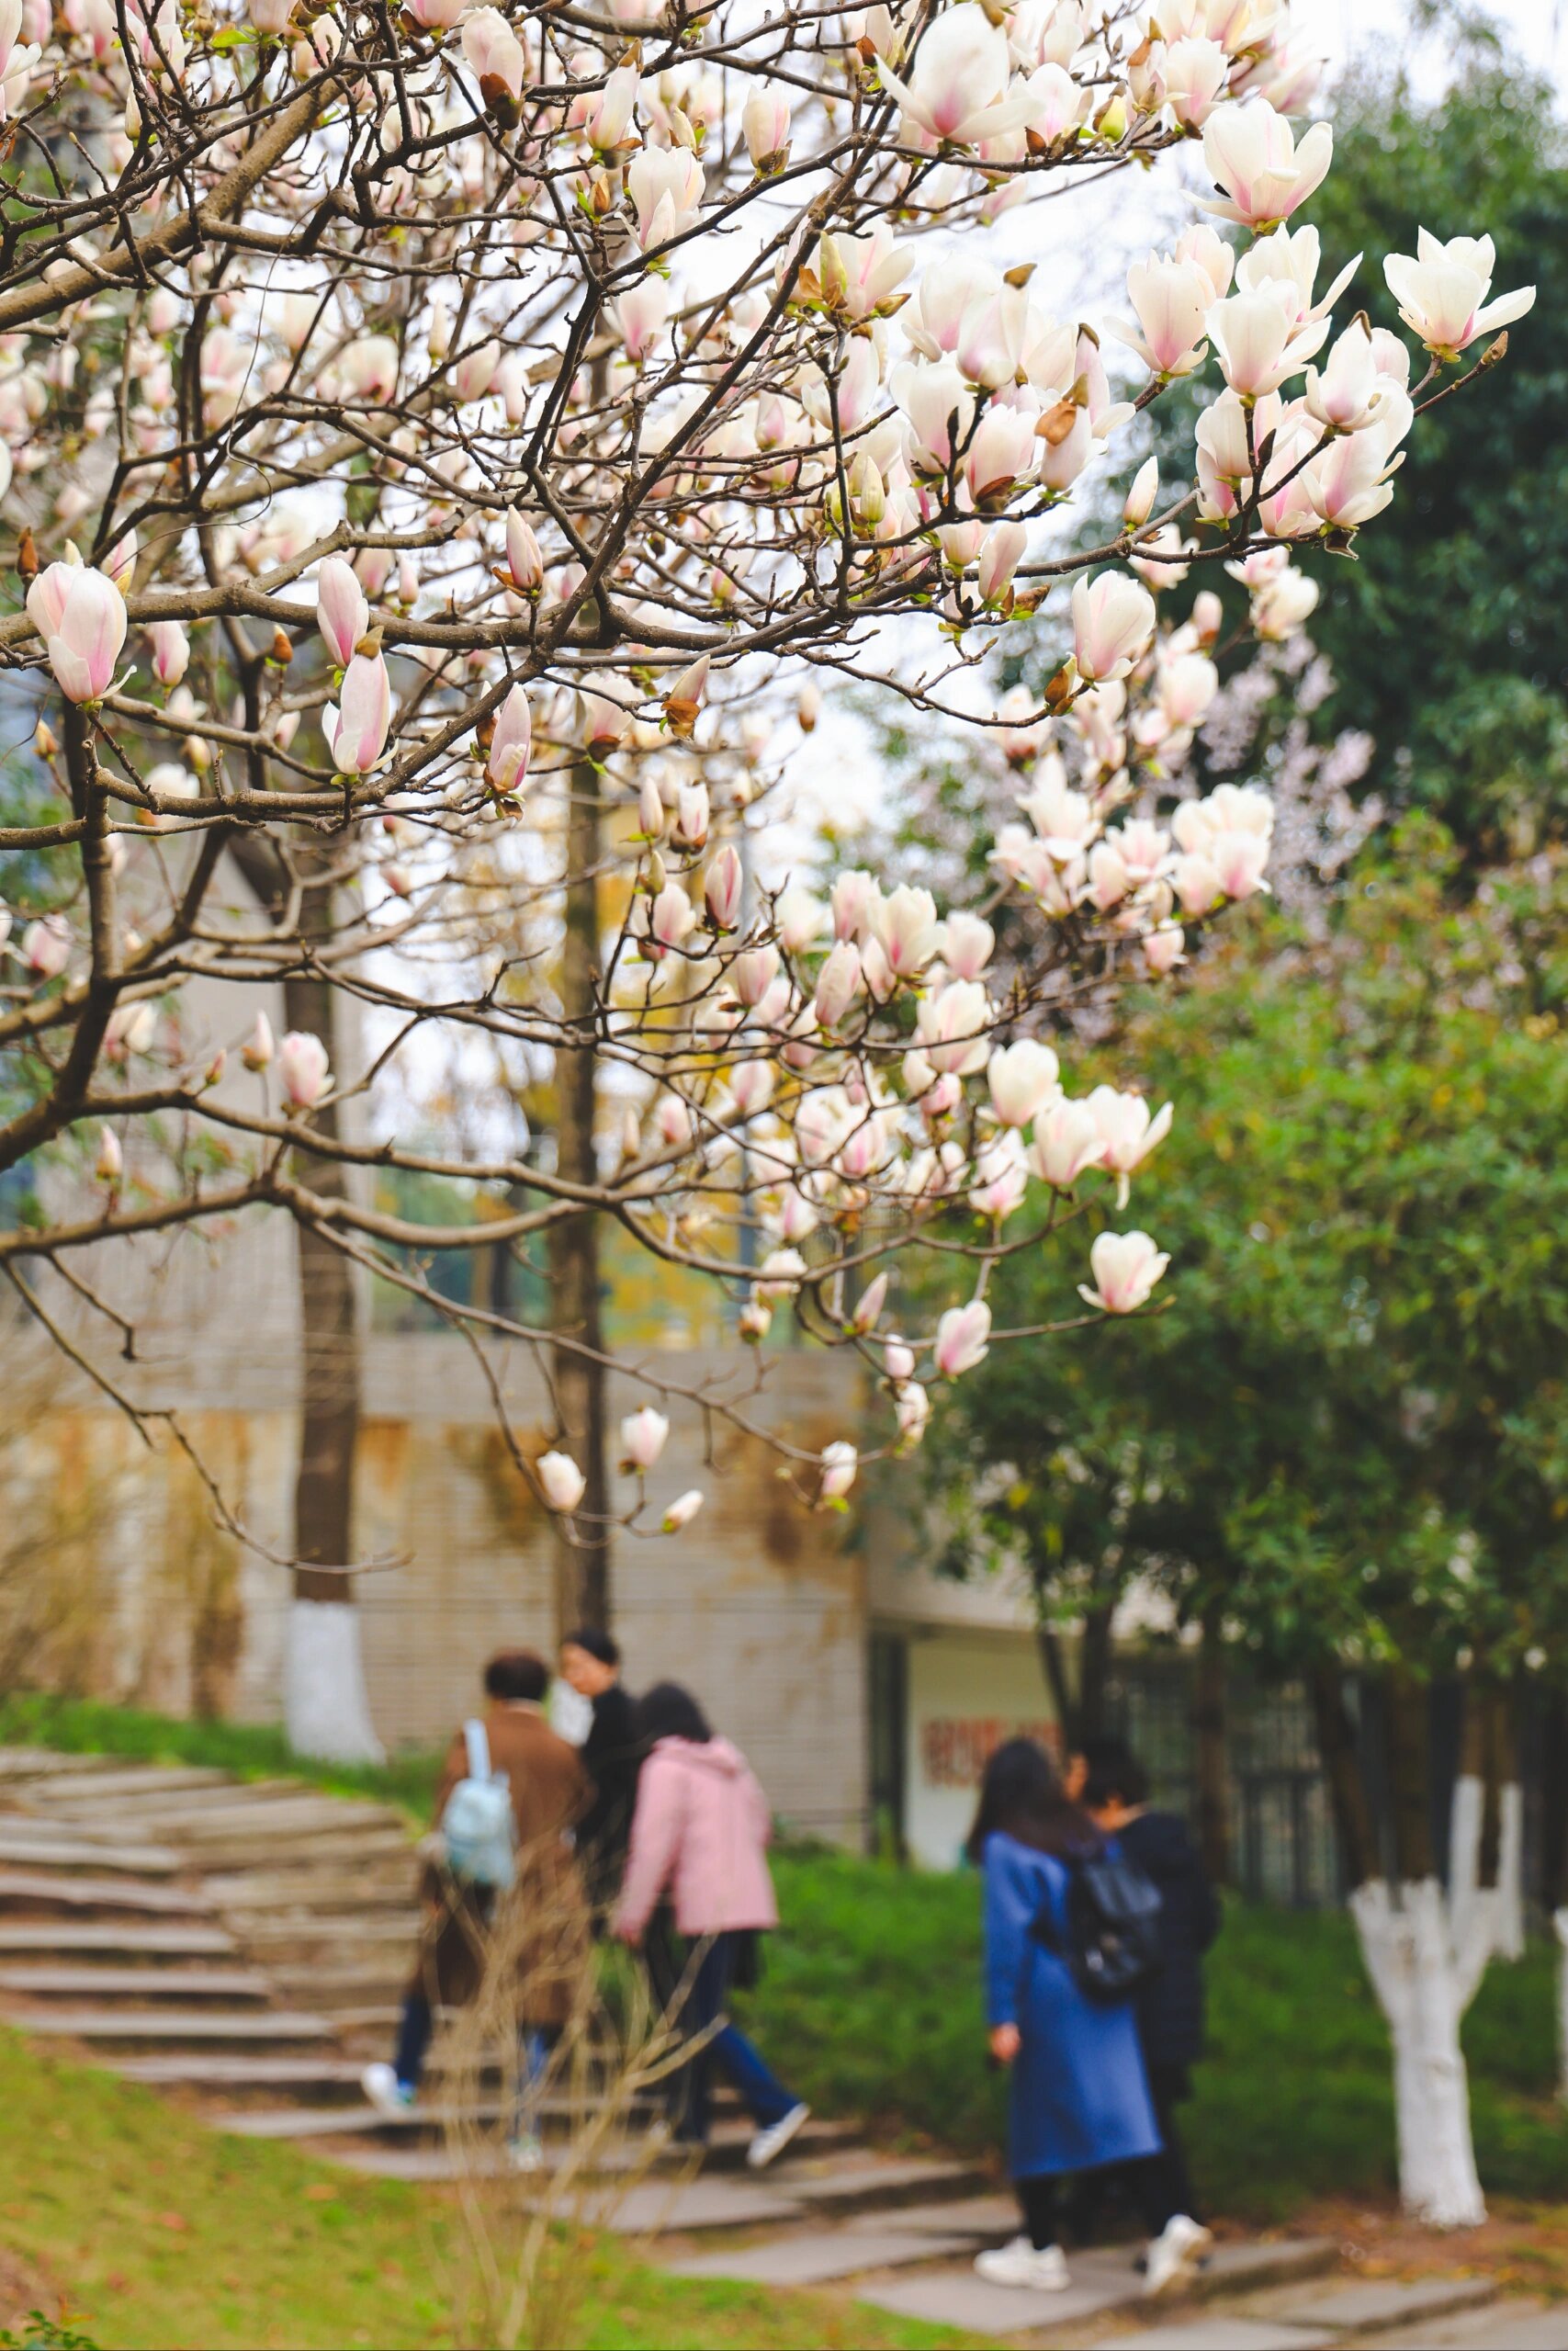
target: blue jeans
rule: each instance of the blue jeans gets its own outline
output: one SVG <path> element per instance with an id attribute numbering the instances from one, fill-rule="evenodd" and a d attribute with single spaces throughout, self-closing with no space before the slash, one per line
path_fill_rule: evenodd
<path id="1" fill-rule="evenodd" d="M 393 2065 L 400 2085 L 411 2093 L 417 2090 L 434 2029 L 434 2018 L 430 2001 L 423 1992 L 413 1992 L 405 1996 Z M 519 2137 L 534 2130 L 534 2109 L 549 2052 L 559 2035 L 556 2029 L 537 2029 L 519 2026 L 519 2085 L 513 2134 Z"/>
<path id="2" fill-rule="evenodd" d="M 679 2139 L 704 2145 L 709 2131 L 711 2071 L 715 2064 L 735 2087 L 760 2129 L 778 2122 L 798 2104 L 793 2094 L 780 2083 L 749 2039 L 723 2017 L 733 1978 L 738 1938 L 726 1932 L 716 1937 L 703 1953 L 680 2009 L 680 2027 L 693 2040 L 716 2027 L 671 2081 L 670 2115 Z M 675 1989 L 656 1983 L 655 1989 L 668 2009 Z"/>

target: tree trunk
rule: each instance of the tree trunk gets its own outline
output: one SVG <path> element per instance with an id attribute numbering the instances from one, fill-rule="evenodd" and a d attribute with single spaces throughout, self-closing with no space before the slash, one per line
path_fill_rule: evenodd
<path id="1" fill-rule="evenodd" d="M 1543 1898 L 1550 1911 L 1568 1905 L 1568 1697 L 1559 1689 L 1550 1694 L 1545 1712 L 1542 1765 L 1542 1847 Z"/>
<path id="2" fill-rule="evenodd" d="M 1509 1693 L 1500 1690 L 1492 1694 L 1490 1707 L 1487 1827 L 1495 1825 L 1495 1859 L 1493 1879 L 1496 1888 L 1495 1948 L 1499 1957 L 1514 1961 L 1524 1957 L 1526 1940 L 1523 1873 L 1524 1807 L 1517 1747 Z M 1483 1837 L 1483 1868 L 1487 1847 Z"/>
<path id="3" fill-rule="evenodd" d="M 1226 1740 L 1225 1658 L 1218 1618 L 1205 1616 L 1192 1689 L 1191 1721 L 1195 1745 L 1197 1830 L 1204 1868 L 1213 1883 L 1225 1883 L 1230 1876 L 1228 1765 Z"/>
<path id="4" fill-rule="evenodd" d="M 1077 1709 L 1071 1690 L 1061 1635 L 1054 1625 L 1042 1621 L 1037 1625 L 1037 1642 L 1044 1674 L 1056 1712 L 1063 1762 L 1076 1750 L 1077 1736 Z"/>
<path id="5" fill-rule="evenodd" d="M 352 1266 L 345 1257 L 311 1230 L 297 1226 L 301 1339 L 300 1436 L 294 1512 L 295 1588 L 286 1644 L 285 1718 L 289 1743 L 300 1753 L 339 1760 L 380 1760 L 383 1751 L 372 1725 L 362 1666 L 358 1613 L 347 1568 L 353 1558 L 354 1474 L 361 1396 L 361 1342 Z M 299 973 L 284 981 L 287 1027 L 316 1034 L 326 1046 L 334 1076 L 341 1076 L 333 988 L 323 978 Z M 326 1200 L 345 1196 L 348 1171 L 340 1161 L 309 1159 L 308 1180 L 315 1193 Z M 306 937 L 330 929 L 329 891 L 306 891 L 301 927 Z M 338 1135 L 337 1111 L 331 1104 L 316 1114 L 320 1132 Z"/>
<path id="6" fill-rule="evenodd" d="M 1077 1743 L 1104 1735 L 1106 1724 L 1106 1700 L 1110 1678 L 1114 1603 L 1093 1607 L 1085 1617 L 1079 1650 L 1079 1674 L 1076 1717 L 1076 1736 Z"/>
<path id="7" fill-rule="evenodd" d="M 1449 1898 L 1452 1934 L 1459 1948 L 1484 1932 L 1492 1950 L 1514 1960 L 1523 1956 L 1522 1800 L 1506 1694 L 1493 1687 L 1472 1686 L 1466 1689 L 1460 1770 L 1453 1790 L 1450 1848 Z"/>
<path id="8" fill-rule="evenodd" d="M 1438 2229 L 1480 2226 L 1486 2217 L 1474 2160 L 1470 2123 L 1467 2074 L 1460 2040 L 1460 2022 L 1479 1979 L 1454 1952 L 1441 1887 L 1431 1876 L 1418 1882 L 1405 1882 L 1393 1891 L 1381 1879 L 1360 1885 L 1351 1896 L 1351 1908 L 1368 1970 L 1389 2025 L 1393 2041 L 1400 2193 L 1404 2208 L 1412 2217 Z"/>
<path id="9" fill-rule="evenodd" d="M 590 1211 L 550 1227 L 547 1256 L 551 1284 L 552 1376 L 562 1443 L 585 1476 L 585 1494 L 571 1521 L 557 1519 L 555 1598 L 558 1637 L 584 1623 L 607 1630 L 612 1611 L 606 1407 L 597 1217 Z M 564 931 L 558 987 L 565 1019 L 580 1043 L 556 1051 L 557 1173 L 574 1182 L 592 1186 L 598 1179 L 594 1130 L 600 933 L 596 874 L 601 852 L 600 786 L 594 769 L 581 762 L 571 771 L 567 833 Z"/>
<path id="10" fill-rule="evenodd" d="M 1560 1950 L 1557 2005 L 1560 2095 L 1564 2103 L 1568 2103 L 1568 1906 L 1557 1908 L 1553 1916 L 1553 1925 Z"/>
<path id="11" fill-rule="evenodd" d="M 1388 1690 L 1390 1773 L 1396 1871 L 1399 1881 L 1416 1885 L 1436 1877 L 1432 1835 L 1429 1704 L 1427 1687 L 1406 1672 L 1396 1672 L 1390 1677 Z"/>
<path id="12" fill-rule="evenodd" d="M 1352 1890 L 1376 1878 L 1379 1873 L 1377 1841 L 1359 1768 L 1356 1731 L 1345 1701 L 1342 1675 L 1335 1666 L 1316 1667 L 1310 1678 L 1319 1754 L 1325 1776 L 1348 1880 Z"/>

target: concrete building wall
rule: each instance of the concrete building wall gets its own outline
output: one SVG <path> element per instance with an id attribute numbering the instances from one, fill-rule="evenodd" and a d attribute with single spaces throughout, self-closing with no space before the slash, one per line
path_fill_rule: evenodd
<path id="1" fill-rule="evenodd" d="M 163 1711 L 277 1719 L 289 1575 L 286 1565 L 297 1442 L 291 1317 L 279 1301 L 234 1294 L 231 1274 L 225 1260 L 225 1309 L 197 1312 L 182 1330 L 149 1323 L 138 1400 L 176 1407 L 194 1452 L 260 1550 L 221 1527 L 197 1469 L 165 1439 L 149 1451 L 125 1419 L 74 1385 L 50 1393 L 4 1473 L 20 1514 L 46 1538 L 38 1551 L 58 1589 L 39 1660 L 44 1678 Z M 712 1468 L 698 1411 L 671 1398 L 671 1439 L 649 1488 L 648 1528 L 684 1486 L 704 1485 L 708 1504 L 679 1535 L 617 1535 L 615 1611 L 633 1688 L 670 1676 L 692 1685 L 719 1726 L 745 1746 L 781 1815 L 819 1835 L 857 1840 L 866 1814 L 865 1570 L 839 1518 L 808 1513 L 791 1494 L 770 1447 L 714 1424 Z M 358 1578 L 372 1713 L 388 1744 L 440 1742 L 473 1701 L 478 1667 L 500 1645 L 554 1646 L 550 1526 L 514 1466 L 485 1381 L 465 1342 L 445 1335 L 367 1334 L 355 1554 L 375 1565 Z M 773 1358 L 748 1415 L 816 1448 L 854 1422 L 853 1372 L 842 1360 L 803 1350 Z M 541 1451 L 550 1424 L 543 1383 L 529 1351 L 496 1359 L 509 1423 L 525 1453 Z M 653 1367 L 694 1388 L 721 1374 L 739 1389 L 752 1378 L 755 1358 L 675 1354 Z M 647 1397 L 615 1384 L 614 1416 Z"/>

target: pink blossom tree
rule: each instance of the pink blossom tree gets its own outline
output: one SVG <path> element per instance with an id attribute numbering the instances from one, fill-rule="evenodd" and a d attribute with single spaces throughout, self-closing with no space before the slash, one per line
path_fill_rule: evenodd
<path id="1" fill-rule="evenodd" d="M 918 1443 L 931 1392 L 995 1343 L 986 1284 L 998 1256 L 1043 1238 L 1020 1212 L 1032 1170 L 1067 1220 L 1088 1182 L 1124 1198 L 1159 1123 L 1073 1102 L 1070 1071 L 1023 1052 L 1061 1002 L 1180 962 L 1187 931 L 1267 886 L 1269 802 L 1234 790 L 1161 813 L 1160 763 L 1126 747 L 1179 749 L 1214 691 L 1213 599 L 1162 627 L 1151 585 L 1191 567 L 1240 567 L 1261 635 L 1285 634 L 1309 600 L 1291 548 L 1346 545 L 1388 504 L 1417 406 L 1485 369 L 1529 293 L 1494 295 L 1484 236 L 1434 242 L 1388 273 L 1407 335 L 1358 319 L 1335 331 L 1306 207 L 1331 162 L 1327 125 L 1293 126 L 1314 79 L 1285 8 L 1089 11 L 1077 0 L 828 10 L 631 0 L 560 18 L 449 0 L 181 10 L 170 0 L 18 0 L 0 25 L 6 225 L 0 250 L 0 483 L 26 599 L 0 618 L 0 659 L 39 704 L 33 806 L 0 831 L 23 915 L 0 1010 L 9 1070 L 0 1169 L 42 1159 L 77 1172 L 39 1223 L 0 1234 L 0 1265 L 28 1308 L 144 1427 L 153 1419 L 114 1364 L 126 1320 L 96 1277 L 118 1249 L 271 1209 L 294 1218 L 305 1279 L 305 1424 L 296 1532 L 298 1672 L 330 1715 L 355 1667 L 349 1610 L 353 1280 L 366 1268 L 439 1305 L 481 1354 L 511 1336 L 549 1338 L 560 1428 L 538 1461 L 508 1428 L 518 1471 L 578 1553 L 603 1552 L 609 1526 L 592 1236 L 610 1218 L 654 1257 L 733 1288 L 752 1340 L 784 1300 L 816 1338 L 859 1351 L 886 1391 L 886 1447 Z M 997 840 L 986 904 L 947 907 L 888 875 L 824 896 L 789 870 L 777 781 L 810 765 L 824 695 L 868 683 L 1009 746 L 1024 809 Z M 1130 275 L 1132 380 L 1112 382 L 1110 342 L 1041 300 L 1030 281 L 1071 179 L 1182 161 L 1201 146 L 1206 211 Z M 557 1153 L 423 1147 L 376 1108 L 435 1034 L 555 1068 Z M 1213 367 L 1221 379 L 1182 479 L 1136 477 L 1121 524 L 1085 552 L 1060 524 L 1164 387 Z M 435 1297 L 408 1250 L 542 1247 L 557 1276 L 553 1328 Z M 976 710 L 964 693 L 1009 627 L 1049 605 L 1074 640 L 1036 707 Z M 434 1228 L 373 1204 L 355 1169 L 493 1185 L 506 1206 L 479 1227 Z M 1156 1207 L 1078 1265 L 1089 1315 L 1135 1311 L 1162 1272 Z M 941 1242 L 953 1294 L 927 1329 L 899 1328 L 882 1275 L 967 1207 L 970 1238 Z M 741 1386 L 703 1389 L 673 1360 L 641 1374 L 648 1402 L 763 1435 Z M 865 1451 L 791 1455 L 804 1505 L 842 1504 Z M 1032 945 L 992 980 L 987 910 L 1023 908 Z M 689 1521 L 700 1488 L 662 1508 L 639 1485 L 630 1533 Z M 196 1055 L 183 1005 L 234 1005 Z M 283 990 L 282 1041 L 254 1013 L 260 985 Z M 301 1702 L 301 1738 L 338 1737 Z"/>

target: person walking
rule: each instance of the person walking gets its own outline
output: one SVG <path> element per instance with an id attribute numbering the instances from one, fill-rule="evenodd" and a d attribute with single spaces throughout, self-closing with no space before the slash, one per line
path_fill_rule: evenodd
<path id="1" fill-rule="evenodd" d="M 461 2007 L 479 1992 L 491 1938 L 516 1926 L 515 1972 L 521 2085 L 513 2153 L 519 2164 L 534 2168 L 543 2158 L 532 2123 L 533 2097 L 551 2048 L 571 2016 L 589 1961 L 586 1906 L 570 1841 L 571 1827 L 589 1804 L 592 1787 L 575 1750 L 551 1730 L 543 1714 L 550 1674 L 542 1656 L 518 1650 L 493 1656 L 485 1673 L 486 1711 L 455 1734 L 445 1761 L 434 1807 L 434 1837 L 421 1885 L 425 1919 L 414 1971 L 405 1994 L 394 2060 L 367 2066 L 360 2078 L 367 2100 L 388 2115 L 406 2111 L 415 2101 L 438 2007 Z M 476 1787 L 489 1793 L 499 1780 L 510 1800 L 509 1854 L 483 1882 L 454 1867 L 446 1818 Z"/>
<path id="2" fill-rule="evenodd" d="M 1210 2236 L 1172 2200 L 1131 1999 L 1100 2002 L 1081 1990 L 1069 1963 L 1069 1894 L 1075 1868 L 1098 1855 L 1115 1856 L 1085 1812 L 1070 1798 L 1042 1746 L 1018 1737 L 998 1746 L 987 1766 L 966 1851 L 983 1872 L 987 2007 L 991 2055 L 1010 2071 L 1010 2165 L 1025 2227 L 1008 2245 L 979 2254 L 975 2267 L 992 2283 L 1059 2291 L 1070 2282 L 1059 2236 L 1062 2177 L 1112 2165 L 1128 2165 L 1149 2237 L 1145 2290 L 1157 2294 L 1180 2275 Z"/>
<path id="3" fill-rule="evenodd" d="M 642 1753 L 635 1702 L 621 1680 L 621 1653 L 613 1636 L 588 1625 L 570 1633 L 560 1645 L 560 1678 L 592 1711 L 578 1754 L 594 1787 L 592 1798 L 576 1828 L 576 1847 L 584 1880 L 596 1917 L 614 1902 L 623 1875 Z"/>
<path id="4" fill-rule="evenodd" d="M 650 1977 L 668 2018 L 696 2045 L 670 2085 L 671 2124 L 677 2142 L 701 2148 L 707 2142 L 711 2071 L 716 2063 L 738 2089 L 756 2125 L 746 2159 L 752 2169 L 763 2168 L 781 2154 L 807 2119 L 810 2109 L 778 2081 L 753 2045 L 727 2017 L 729 1992 L 756 1981 L 758 1936 L 777 1925 L 777 1908 L 765 1853 L 772 1825 L 766 1798 L 739 1749 L 713 1733 L 695 1699 L 677 1683 L 658 1684 L 640 1701 L 639 1724 L 645 1749 L 615 1932 L 631 1948 L 646 1950 Z M 648 1932 L 666 1900 L 686 1947 L 683 1964 Z"/>
<path id="5" fill-rule="evenodd" d="M 1180 2211 L 1201 2218 L 1191 2185 L 1175 2109 L 1191 2095 L 1190 2067 L 1202 2054 L 1204 2032 L 1203 1956 L 1215 1939 L 1221 1922 L 1221 1908 L 1187 1825 L 1178 1814 L 1149 1805 L 1149 1777 L 1123 1740 L 1104 1736 L 1084 1741 L 1080 1801 L 1097 1825 L 1153 1883 L 1161 1896 L 1158 1927 L 1161 1964 L 1136 1994 L 1136 2016 L 1151 2096 L 1164 2146 L 1169 2189 Z"/>

